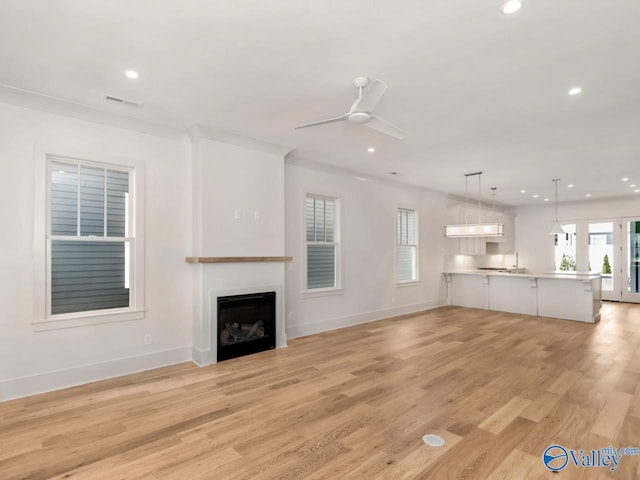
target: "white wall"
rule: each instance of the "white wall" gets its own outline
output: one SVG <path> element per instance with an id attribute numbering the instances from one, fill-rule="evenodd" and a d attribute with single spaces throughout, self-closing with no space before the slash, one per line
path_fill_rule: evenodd
<path id="1" fill-rule="evenodd" d="M 286 204 L 286 253 L 295 259 L 286 266 L 286 330 L 291 338 L 446 304 L 446 286 L 442 277 L 444 247 L 443 230 L 446 209 L 444 195 L 390 182 L 377 181 L 363 182 L 345 174 L 326 173 L 287 163 L 285 167 Z M 321 296 L 303 294 L 304 222 L 305 193 L 321 194 L 340 198 L 341 213 L 342 291 L 337 294 Z M 412 286 L 395 286 L 395 231 L 396 211 L 399 207 L 417 210 L 419 214 L 419 263 L 420 283 Z"/>
<path id="2" fill-rule="evenodd" d="M 212 316 L 206 303 L 213 290 L 258 285 L 285 285 L 286 333 L 299 336 L 446 304 L 446 286 L 442 277 L 444 246 L 442 230 L 446 217 L 446 196 L 397 183 L 381 181 L 362 182 L 347 175 L 332 174 L 284 163 L 282 151 L 252 141 L 243 147 L 209 139 L 187 142 L 6 104 L 0 104 L 0 268 L 0 400 L 66 387 L 195 358 L 194 346 L 207 350 L 210 336 L 205 324 Z M 145 162 L 145 215 L 146 317 L 140 320 L 35 332 L 31 324 L 34 319 L 34 148 L 36 144 L 86 152 L 91 159 L 123 157 Z M 337 295 L 313 297 L 303 296 L 302 262 L 304 249 L 304 200 L 306 192 L 338 196 L 342 203 L 342 254 L 343 290 Z M 398 206 L 419 211 L 420 243 L 420 283 L 409 286 L 395 286 L 395 219 Z M 224 266 L 189 265 L 184 256 L 276 256 L 293 255 L 294 261 L 288 264 Z M 143 335 L 152 333 L 154 344 L 143 346 Z M 283 331 L 278 345 L 286 344 Z"/>
<path id="3" fill-rule="evenodd" d="M 191 252 L 191 193 L 188 143 L 4 104 L 0 105 L 0 247 L 0 400 L 169 364 L 190 359 L 192 305 L 191 301 L 192 279 L 190 267 L 183 259 Z M 104 157 L 124 157 L 145 162 L 146 292 L 146 317 L 142 320 L 64 329 L 34 333 L 31 323 L 34 318 L 33 297 L 34 277 L 34 147 L 36 143 L 46 146 L 60 146 L 85 152 L 95 152 L 95 160 Z M 149 332 L 153 335 L 153 345 L 143 346 L 143 336 Z"/>
<path id="4" fill-rule="evenodd" d="M 247 145 L 234 145 L 202 137 L 200 131 L 193 131 L 193 213 L 194 256 L 224 257 L 265 256 L 284 256 L 284 163 L 283 154 L 260 151 L 252 141 Z M 282 262 L 266 263 L 253 262 L 249 263 L 216 263 L 192 265 L 194 282 L 193 359 L 200 365 L 215 363 L 217 355 L 216 333 L 216 292 L 227 291 L 223 296 L 234 290 L 238 293 L 253 293 L 275 289 L 278 296 L 276 312 L 277 347 L 286 345 L 283 322 L 284 266 Z M 265 147 L 269 150 L 278 148 Z"/>
<path id="5" fill-rule="evenodd" d="M 282 156 L 234 145 L 203 139 L 201 143 L 203 191 L 202 196 L 203 227 L 202 232 L 203 237 L 202 246 L 204 256 L 282 256 L 284 251 L 284 161 Z"/>
<path id="6" fill-rule="evenodd" d="M 533 206 L 520 208 L 516 212 L 516 248 L 519 253 L 520 265 L 536 273 L 554 270 L 554 237 L 548 233 L 552 226 L 555 216 L 554 206 Z M 584 220 L 601 220 L 627 217 L 640 216 L 640 198 L 635 197 L 631 198 L 625 198 L 589 201 L 559 205 L 559 222 L 564 223 L 572 223 Z"/>

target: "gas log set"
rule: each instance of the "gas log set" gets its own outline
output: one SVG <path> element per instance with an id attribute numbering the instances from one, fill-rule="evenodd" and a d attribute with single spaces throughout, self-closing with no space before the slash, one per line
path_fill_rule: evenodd
<path id="1" fill-rule="evenodd" d="M 264 337 L 265 333 L 263 320 L 259 320 L 254 323 L 244 323 L 240 324 L 236 322 L 232 323 L 226 322 L 223 329 L 220 334 L 220 341 L 221 345 L 230 345 L 251 340 L 255 338 L 259 338 Z"/>
<path id="2" fill-rule="evenodd" d="M 276 292 L 258 292 L 249 294 L 217 297 L 217 360 L 222 361 L 275 348 Z"/>

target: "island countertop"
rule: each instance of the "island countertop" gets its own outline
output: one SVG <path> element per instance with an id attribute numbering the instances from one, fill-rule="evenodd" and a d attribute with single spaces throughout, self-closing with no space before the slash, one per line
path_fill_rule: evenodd
<path id="1" fill-rule="evenodd" d="M 602 277 L 599 273 L 595 274 L 579 273 L 564 273 L 554 272 L 532 273 L 511 273 L 492 270 L 477 270 L 452 270 L 442 272 L 446 275 L 455 274 L 459 274 L 485 276 L 496 276 L 520 278 L 542 278 L 551 279 L 574 280 L 582 280 L 586 281 Z"/>
<path id="2" fill-rule="evenodd" d="M 555 318 L 593 323 L 599 320 L 601 303 L 601 275 L 585 273 L 512 273 L 489 270 L 452 270 L 443 272 L 447 285 L 447 301 L 452 305 L 530 315 L 534 316 Z"/>

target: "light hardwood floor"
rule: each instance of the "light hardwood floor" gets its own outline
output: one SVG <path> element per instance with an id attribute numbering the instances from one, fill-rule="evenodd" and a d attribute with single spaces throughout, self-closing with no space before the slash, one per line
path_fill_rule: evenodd
<path id="1" fill-rule="evenodd" d="M 21 479 L 159 480 L 340 479 L 640 479 L 640 457 L 623 457 L 617 471 L 569 467 L 557 474 L 547 471 L 540 458 L 545 448 L 555 442 L 568 448 L 640 447 L 640 305 L 604 304 L 602 321 L 595 325 L 447 306 L 414 316 L 382 321 L 289 341 L 291 346 L 202 368 L 184 364 L 0 404 L 0 480 Z M 426 433 L 439 433 L 447 442 L 443 448 L 427 447 L 420 438 Z"/>

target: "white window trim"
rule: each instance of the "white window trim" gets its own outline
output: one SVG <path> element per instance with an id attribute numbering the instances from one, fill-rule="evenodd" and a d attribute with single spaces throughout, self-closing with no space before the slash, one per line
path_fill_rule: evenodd
<path id="1" fill-rule="evenodd" d="M 341 251 L 342 247 L 341 224 L 341 219 L 342 215 L 341 208 L 341 199 L 337 196 L 313 193 L 309 188 L 303 192 L 302 207 L 302 251 L 301 258 L 303 258 L 302 279 L 302 296 L 305 298 L 310 298 L 342 294 L 344 291 L 342 284 L 342 256 Z M 323 288 L 311 289 L 307 289 L 307 251 L 306 226 L 306 202 L 308 196 L 335 201 L 335 222 L 334 243 L 336 246 L 336 286 Z"/>
<path id="2" fill-rule="evenodd" d="M 144 194 L 145 176 L 144 161 L 119 158 L 110 158 L 94 152 L 83 152 L 69 147 L 49 147 L 37 144 L 34 151 L 34 316 L 32 324 L 33 331 L 43 331 L 141 319 L 145 316 L 144 244 Z M 49 185 L 49 158 L 68 159 L 90 165 L 109 166 L 130 171 L 132 179 L 130 197 L 133 208 L 132 228 L 135 241 L 131 243 L 133 263 L 130 282 L 133 287 L 130 298 L 130 307 L 124 308 L 54 315 L 50 315 L 49 298 L 50 271 L 47 267 L 49 258 L 47 233 Z"/>
<path id="3" fill-rule="evenodd" d="M 421 285 L 420 272 L 419 238 L 420 236 L 419 227 L 420 223 L 418 210 L 414 208 L 400 206 L 396 206 L 394 222 L 394 241 L 393 239 L 394 247 L 394 276 L 396 289 L 397 288 L 416 286 Z M 415 216 L 415 232 L 416 236 L 415 240 L 415 244 L 409 246 L 415 246 L 416 252 L 416 280 L 399 281 L 398 278 L 397 268 L 398 252 L 397 229 L 397 217 L 399 210 L 408 210 L 414 212 Z"/>

